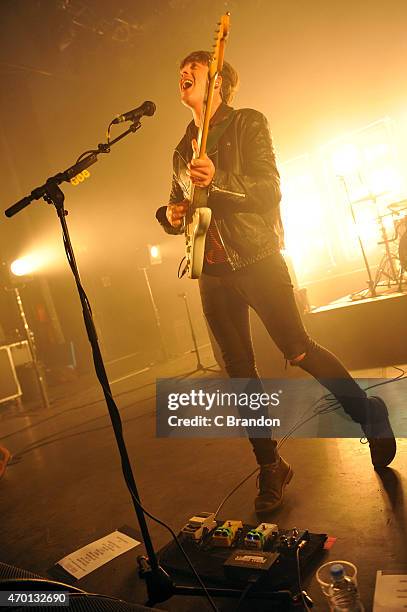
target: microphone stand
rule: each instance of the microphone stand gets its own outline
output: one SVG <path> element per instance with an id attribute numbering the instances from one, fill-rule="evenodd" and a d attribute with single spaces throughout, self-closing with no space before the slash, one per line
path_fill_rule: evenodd
<path id="1" fill-rule="evenodd" d="M 338 176 L 339 180 L 342 182 L 347 198 L 351 214 L 356 230 L 358 240 L 364 262 L 368 278 L 367 284 L 370 297 L 377 297 L 376 288 L 371 271 L 369 263 L 363 243 L 358 226 L 352 201 L 350 195 L 346 180 L 344 176 Z"/>
<path id="2" fill-rule="evenodd" d="M 138 556 L 139 576 L 145 580 L 148 596 L 147 606 L 165 601 L 176 594 L 185 595 L 206 596 L 213 610 L 218 610 L 210 595 L 233 597 L 241 596 L 245 589 L 225 588 L 206 588 L 200 580 L 201 587 L 175 585 L 172 579 L 160 565 L 152 543 L 145 516 L 153 517 L 142 506 L 124 439 L 121 417 L 111 391 L 98 340 L 90 304 L 82 285 L 66 220 L 68 212 L 64 207 L 65 196 L 59 185 L 64 182 L 68 182 L 97 161 L 99 153 L 109 153 L 112 146 L 128 135 L 140 129 L 141 125 L 138 116 L 126 131 L 113 140 L 106 143 L 99 144 L 97 149 L 88 151 L 81 155 L 73 166 L 47 179 L 44 184 L 34 189 L 30 194 L 11 206 L 5 211 L 5 215 L 10 218 L 29 205 L 34 200 L 43 198 L 46 202 L 54 206 L 62 229 L 63 242 L 68 262 L 74 277 L 82 307 L 83 317 L 89 341 L 92 349 L 94 368 L 104 395 L 121 459 L 123 475 L 133 503 L 148 557 Z M 246 594 L 248 598 L 261 597 L 278 602 L 291 600 L 289 590 Z"/>
<path id="3" fill-rule="evenodd" d="M 96 150 L 88 151 L 79 157 L 77 162 L 67 169 L 47 179 L 44 184 L 34 189 L 30 194 L 8 208 L 5 212 L 6 217 L 11 217 L 29 205 L 34 200 L 42 198 L 48 203 L 54 206 L 61 225 L 64 245 L 68 262 L 74 276 L 82 307 L 83 317 L 89 341 L 91 345 L 95 370 L 105 398 L 120 455 L 125 482 L 130 493 L 142 534 L 148 557 L 149 571 L 147 583 L 149 598 L 155 602 L 164 601 L 173 594 L 173 588 L 172 581 L 168 575 L 159 565 L 141 504 L 130 461 L 124 439 L 121 419 L 119 411 L 113 398 L 99 344 L 90 304 L 82 285 L 66 220 L 68 212 L 64 207 L 65 196 L 59 185 L 64 182 L 68 182 L 80 173 L 98 161 L 98 154 L 110 152 L 111 146 L 118 142 L 128 135 L 139 130 L 142 124 L 138 121 L 132 123 L 126 131 L 108 143 L 99 144 Z"/>
<path id="4" fill-rule="evenodd" d="M 178 380 L 182 380 L 189 377 L 198 372 L 217 372 L 218 370 L 208 367 L 204 366 L 201 361 L 199 349 L 195 332 L 190 311 L 187 297 L 186 293 L 182 293 L 177 296 L 183 299 L 186 307 L 187 317 L 191 333 L 194 349 L 190 352 L 195 354 L 197 362 L 195 369 L 188 373 L 178 377 L 177 376 Z"/>

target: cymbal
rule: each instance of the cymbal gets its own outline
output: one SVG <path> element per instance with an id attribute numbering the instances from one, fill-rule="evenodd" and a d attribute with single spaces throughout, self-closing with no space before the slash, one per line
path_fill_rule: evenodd
<path id="1" fill-rule="evenodd" d="M 388 208 L 393 212 L 399 212 L 403 210 L 407 209 L 407 199 L 394 203 L 390 204 L 389 203 Z"/>

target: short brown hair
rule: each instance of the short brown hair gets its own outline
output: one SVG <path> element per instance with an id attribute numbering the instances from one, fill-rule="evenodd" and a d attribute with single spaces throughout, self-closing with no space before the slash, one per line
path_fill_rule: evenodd
<path id="1" fill-rule="evenodd" d="M 236 71 L 228 62 L 224 61 L 220 76 L 222 76 L 221 97 L 223 101 L 227 104 L 232 101 L 235 93 L 238 87 L 239 81 L 238 73 Z M 194 51 L 183 59 L 180 64 L 180 69 L 182 69 L 186 64 L 194 62 L 209 65 L 212 58 L 212 53 L 205 51 Z"/>

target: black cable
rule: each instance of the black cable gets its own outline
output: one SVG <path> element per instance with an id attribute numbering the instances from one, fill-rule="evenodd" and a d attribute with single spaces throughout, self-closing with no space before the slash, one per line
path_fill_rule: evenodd
<path id="1" fill-rule="evenodd" d="M 246 597 L 251 589 L 252 589 L 257 582 L 258 581 L 258 577 L 251 577 L 248 579 L 248 583 L 244 590 L 243 590 L 235 608 L 234 612 L 238 612 L 239 608 L 240 609 L 243 602 Z"/>
<path id="2" fill-rule="evenodd" d="M 96 330 L 94 325 L 91 307 L 85 291 L 82 285 L 71 244 L 65 217 L 67 213 L 63 207 L 64 196 L 57 184 L 53 184 L 46 193 L 48 202 L 54 204 L 62 227 L 63 242 L 68 262 L 72 272 L 81 302 L 83 317 L 89 341 L 91 345 L 94 366 L 97 377 L 102 388 L 115 436 L 121 461 L 122 472 L 129 492 L 135 505 L 137 518 L 142 522 L 147 530 L 145 515 L 164 527 L 170 532 L 197 580 L 203 590 L 214 612 L 219 612 L 207 589 L 180 543 L 176 535 L 168 525 L 144 509 L 136 493 L 137 489 L 123 435 L 123 425 L 120 414 L 111 392 L 100 349 L 97 340 Z M 147 551 L 151 550 L 153 557 L 150 561 L 150 565 L 153 566 L 152 560 L 154 560 L 155 570 L 159 569 L 150 537 L 145 540 Z M 106 153 L 110 150 L 108 145 L 99 145 L 97 153 Z M 114 141 L 116 142 L 132 131 L 136 131 L 140 126 L 133 125 L 134 129 L 130 129 Z M 92 153 L 97 151 L 88 151 L 79 156 L 78 161 L 82 159 L 87 153 Z M 136 508 L 143 513 L 138 513 Z"/>
<path id="3" fill-rule="evenodd" d="M 93 154 L 106 153 L 110 153 L 110 145 L 111 129 L 114 123 L 113 119 L 109 124 L 106 131 L 106 144 L 99 144 L 98 149 L 87 150 L 78 157 L 75 164 L 78 164 L 85 156 Z"/>
<path id="4" fill-rule="evenodd" d="M 79 163 L 85 156 L 92 154 L 96 154 L 100 152 L 99 150 L 91 149 L 93 150 L 88 150 L 82 153 L 77 159 L 75 163 L 75 165 Z"/>
<path id="5" fill-rule="evenodd" d="M 88 592 L 68 584 L 46 578 L 37 579 L 29 578 L 18 578 L 16 579 L 5 579 L 4 581 L 0 580 L 0 588 L 3 581 L 6 582 L 8 587 L 11 583 L 15 583 L 15 585 L 21 589 L 21 583 L 29 583 L 33 586 L 38 587 L 38 590 L 43 587 L 44 582 L 48 586 L 53 585 L 61 591 L 61 587 L 67 587 L 63 592 L 69 596 L 69 600 L 85 598 L 100 599 L 127 605 L 132 605 L 128 601 L 109 595 L 100 593 Z M 21 610 L 25 609 L 25 605 L 16 609 Z"/>
<path id="6" fill-rule="evenodd" d="M 59 436 L 60 433 L 71 431 L 71 430 L 109 416 L 108 413 L 104 413 L 86 421 L 74 424 L 61 430 L 38 439 L 22 449 L 13 454 L 12 458 L 8 465 L 12 466 L 19 462 L 24 455 L 32 451 L 52 443 L 87 433 L 91 433 L 105 429 L 109 429 L 110 425 L 105 425 L 101 427 L 92 428 L 80 431 L 72 434 Z M 156 393 L 154 396 L 150 396 L 136 400 L 121 408 L 121 412 L 139 403 L 145 402 L 157 397 Z M 147 411 L 136 415 L 127 419 L 123 420 L 123 423 L 127 423 L 152 414 L 151 409 Z M 117 396 L 132 392 L 132 390 L 117 394 Z M 149 383 L 142 386 L 148 386 L 155 383 Z M 92 404 L 86 404 L 79 407 L 81 407 Z M 73 410 L 72 407 L 71 409 L 67 409 L 67 411 Z M 45 421 L 49 419 L 48 418 L 43 420 Z M 97 401 L 104 401 L 102 399 Z"/>
<path id="7" fill-rule="evenodd" d="M 77 423 L 69 426 L 58 431 L 38 439 L 28 445 L 21 450 L 14 453 L 12 459 L 9 464 L 9 467 L 19 462 L 24 454 L 41 447 L 54 442 L 59 441 L 85 433 L 89 433 L 109 428 L 109 426 L 88 429 L 68 436 L 60 436 L 59 434 L 70 431 L 76 428 L 96 421 L 100 419 L 109 417 L 108 413 L 103 413 L 86 421 Z M 31 426 L 38 425 L 52 419 L 61 414 L 85 407 L 104 401 L 104 398 L 92 402 L 64 410 L 57 414 L 46 418 Z M 131 403 L 121 408 L 121 412 L 137 404 L 148 401 L 154 398 L 161 397 L 155 393 L 153 396 L 149 396 L 132 401 Z M 115 395 L 117 397 L 139 390 L 145 387 L 151 386 L 154 382 L 139 386 L 135 389 L 124 391 Z M 150 414 L 151 410 L 122 421 L 126 423 L 138 418 Z M 32 428 L 28 426 L 3 437 L 5 438 Z"/>
<path id="8" fill-rule="evenodd" d="M 5 440 L 12 436 L 22 432 L 26 431 L 51 420 L 59 416 L 75 410 L 86 408 L 95 404 L 105 401 L 105 398 L 101 398 L 96 400 L 82 404 L 78 406 L 71 407 L 51 415 L 43 419 L 18 430 L 16 430 L 4 436 L 2 436 L 1 441 Z M 120 397 L 120 396 L 135 392 L 141 389 L 155 384 L 155 381 L 154 381 L 132 389 L 115 394 L 115 397 Z M 134 403 L 139 403 L 144 400 L 144 398 L 140 400 L 134 400 Z M 149 399 L 157 396 L 156 395 L 147 397 L 145 400 Z M 124 409 L 130 406 L 130 405 L 123 408 Z M 106 412 L 103 416 L 107 416 Z"/>
<path id="9" fill-rule="evenodd" d="M 332 394 L 328 393 L 317 399 L 303 414 L 300 422 L 297 421 L 283 438 L 278 442 L 277 449 L 279 449 L 288 440 L 295 431 L 316 417 L 323 414 L 327 414 L 341 408 L 341 406 L 336 398 Z M 223 499 L 216 510 L 215 517 L 217 516 L 226 502 L 246 481 L 259 471 L 260 467 L 256 467 L 235 486 Z M 390 366 L 401 372 L 401 374 L 391 379 L 366 387 L 365 391 L 369 390 L 376 387 L 402 380 L 402 379 L 407 378 L 405 370 L 396 366 Z M 311 410 L 314 409 L 314 413 L 305 418 L 305 414 Z M 318 411 L 317 409 L 318 405 L 322 403 L 323 405 Z"/>
<path id="10" fill-rule="evenodd" d="M 312 415 L 303 421 L 294 425 L 291 429 L 280 441 L 278 448 L 299 428 L 317 416 L 335 411 L 341 408 L 341 405 L 337 399 L 330 393 L 329 393 L 322 396 L 312 404 L 311 409 L 318 406 L 319 402 L 325 404 Z M 390 366 L 402 373 L 397 376 L 373 385 L 368 386 L 364 389 L 365 391 L 399 381 L 407 377 L 405 375 L 406 373 L 403 369 L 396 366 Z"/>
<path id="11" fill-rule="evenodd" d="M 58 436 L 58 432 L 49 436 L 43 438 L 31 444 L 14 454 L 8 465 L 11 466 L 20 461 L 23 456 L 28 453 L 44 446 L 63 440 L 89 433 L 105 430 L 111 428 L 111 423 L 100 427 L 91 428 L 70 434 L 61 436 Z M 130 422 L 151 414 L 149 411 L 129 418 L 122 422 L 126 423 Z M 102 415 L 83 423 L 86 424 L 108 415 Z M 63 431 L 68 431 L 83 424 L 82 422 L 65 430 Z"/>
<path id="12" fill-rule="evenodd" d="M 278 448 L 300 427 L 317 416 L 326 413 L 336 410 L 340 408 L 340 404 L 332 394 L 326 394 L 317 399 L 311 407 L 311 409 L 320 403 L 325 401 L 325 405 L 307 418 L 292 427 L 290 431 L 279 441 Z M 132 497 L 142 510 L 153 520 L 164 527 L 168 530 L 199 581 L 204 590 L 206 590 L 200 578 L 193 568 L 192 564 L 177 538 L 175 534 L 169 526 L 152 515 L 144 509 L 132 490 L 130 490 Z M 13 457 L 18 458 L 30 451 L 60 440 L 91 432 L 98 431 L 111 427 L 107 425 L 99 428 L 94 428 L 66 436 L 51 439 L 40 444 L 24 449 Z M 230 493 L 223 499 L 216 512 L 218 514 L 226 501 L 252 476 L 260 469 L 258 467 L 247 476 L 234 487 Z M 404 369 L 394 366 L 393 367 L 401 372 L 397 377 L 366 387 L 367 390 L 406 378 Z M 123 421 L 125 423 L 147 415 L 148 412 Z M 107 415 L 101 415 L 87 422 L 91 422 Z M 308 608 L 301 591 L 304 605 Z M 145 400 L 137 400 L 137 403 L 141 401 L 145 401 L 152 398 L 145 398 Z M 80 424 L 72 427 L 80 426 Z"/>
<path id="13" fill-rule="evenodd" d="M 163 527 L 168 530 L 179 549 L 198 582 L 202 588 L 212 608 L 215 612 L 219 612 L 219 611 L 210 594 L 202 580 L 197 572 L 194 567 L 190 559 L 181 544 L 177 536 L 170 526 L 153 515 L 146 510 L 137 497 L 131 489 L 130 492 L 135 502 L 145 514 L 155 522 Z"/>
<path id="14" fill-rule="evenodd" d="M 103 398 L 81 405 L 80 406 L 72 407 L 51 415 L 41 420 L 9 433 L 1 438 L 2 442 L 7 439 L 13 436 L 24 432 L 44 423 L 54 419 L 68 412 L 82 408 L 86 408 L 93 405 L 103 401 Z"/>
<path id="15" fill-rule="evenodd" d="M 374 388 L 388 384 L 407 378 L 406 373 L 406 371 L 401 368 L 397 366 L 390 366 L 397 370 L 401 372 L 402 373 L 398 376 L 393 378 L 373 385 L 368 386 L 364 391 L 369 390 Z"/>
<path id="16" fill-rule="evenodd" d="M 218 507 L 215 513 L 214 519 L 216 519 L 220 511 L 224 505 L 233 494 L 248 480 L 257 472 L 260 470 L 259 466 L 257 466 L 253 471 L 242 480 L 223 498 Z"/>
<path id="17" fill-rule="evenodd" d="M 87 433 L 91 433 L 103 430 L 109 428 L 109 424 L 105 426 L 83 430 L 69 435 L 58 436 L 59 432 L 43 437 L 14 454 L 9 464 L 10 467 L 21 460 L 24 455 L 32 451 L 52 443 Z M 330 394 L 326 394 L 315 401 L 311 408 L 315 407 L 321 402 L 325 402 L 324 406 L 306 418 L 301 417 L 301 420 L 292 426 L 288 433 L 279 441 L 277 448 L 280 448 L 295 431 L 308 422 L 317 416 L 337 410 L 341 407 L 338 401 Z M 227 494 L 223 499 L 216 510 L 215 517 L 217 516 L 226 502 L 246 481 L 259 471 L 259 467 L 256 467 Z M 79 423 L 62 430 L 66 432 L 108 416 L 107 414 L 103 414 L 88 420 L 84 423 Z M 367 387 L 366 390 L 379 386 L 400 380 L 404 377 L 404 370 L 395 366 L 394 367 L 402 373 L 400 375 L 390 380 Z M 127 423 L 147 415 L 151 412 L 149 411 L 130 418 L 123 421 L 123 423 Z M 137 400 L 124 407 L 120 410 L 124 410 L 137 403 L 148 400 L 155 396 L 151 396 L 143 399 Z M 132 391 L 127 391 L 117 395 L 123 395 Z M 45 418 L 43 421 L 49 420 Z"/>
<path id="18" fill-rule="evenodd" d="M 300 554 L 301 546 L 302 542 L 297 546 L 296 553 L 297 577 L 299 592 L 304 609 L 308 612 L 311 610 L 307 604 L 304 594 L 302 586 L 302 582 L 300 564 Z"/>
<path id="19" fill-rule="evenodd" d="M 131 469 L 123 436 L 123 423 L 118 409 L 112 395 L 97 341 L 96 335 L 96 331 L 94 327 L 91 307 L 85 291 L 82 286 L 78 271 L 69 247 L 67 229 L 63 222 L 64 218 L 64 210 L 58 212 L 63 228 L 63 241 L 68 262 L 73 274 L 80 298 L 84 320 L 89 340 L 91 344 L 95 369 L 97 377 L 103 390 L 109 414 L 118 445 L 119 454 L 121 459 L 122 472 L 129 492 L 135 505 L 146 515 L 169 531 L 202 589 L 212 609 L 216 612 L 219 612 L 211 596 L 188 556 L 171 527 L 153 515 L 144 508 L 133 488 L 134 479 Z M 150 545 L 152 549 L 152 543 Z"/>
<path id="20" fill-rule="evenodd" d="M 211 604 L 212 608 L 217 612 L 218 610 L 204 584 L 195 569 L 187 554 L 180 543 L 175 533 L 170 526 L 153 515 L 144 508 L 132 489 L 129 489 L 131 495 L 135 502 L 147 516 L 157 523 L 166 528 L 170 533 L 179 549 L 206 595 Z M 105 426 L 79 432 L 59 438 L 47 441 L 34 447 L 25 449 L 19 453 L 20 457 L 24 454 L 33 450 L 60 440 L 61 439 L 66 439 L 94 431 L 99 431 L 105 429 L 110 429 L 111 425 L 110 424 Z M 140 418 L 149 413 L 145 413 L 142 415 L 137 415 L 123 422 L 128 422 Z M 18 454 L 16 456 L 12 458 L 18 458 Z"/>
<path id="21" fill-rule="evenodd" d="M 20 429 L 14 431 L 2 437 L 0 441 L 3 441 L 15 435 L 31 429 L 66 413 L 88 407 L 99 403 L 105 401 L 104 397 L 77 406 L 71 407 L 51 415 L 41 420 Z M 101 418 L 105 418 L 109 415 L 105 413 L 87 421 L 63 429 L 48 436 L 38 439 L 34 442 L 32 444 L 46 440 L 61 433 L 82 425 L 85 425 Z M 131 389 L 115 394 L 115 398 L 135 392 L 152 385 L 156 384 L 156 380 Z M 134 405 L 161 396 L 156 393 L 152 396 L 149 396 L 145 398 L 137 399 L 130 404 L 121 408 L 122 411 Z M 15 457 L 21 453 L 19 451 L 13 455 Z M 60 439 L 64 439 L 62 436 Z"/>
<path id="22" fill-rule="evenodd" d="M 14 453 L 12 459 L 9 464 L 10 467 L 14 465 L 20 461 L 23 455 L 54 442 L 59 441 L 85 433 L 91 433 L 95 431 L 99 431 L 110 428 L 109 426 L 87 429 L 67 436 L 58 434 L 64 433 L 76 428 L 96 421 L 100 419 L 108 417 L 108 413 L 103 413 L 84 422 L 80 422 L 38 439 L 28 445 L 21 450 Z M 67 409 L 44 419 L 34 424 L 11 433 L 3 437 L 5 438 L 28 429 L 35 425 L 38 425 L 54 418 L 59 415 L 104 401 L 104 397 L 99 399 L 76 407 Z M 161 396 L 155 394 L 144 398 L 140 398 L 121 408 L 122 412 L 132 406 Z M 140 386 L 134 389 L 124 391 L 115 395 L 117 397 L 133 392 L 152 385 L 154 381 Z M 150 409 L 148 411 L 129 419 L 123 420 L 124 424 L 135 419 L 150 414 Z"/>
<path id="23" fill-rule="evenodd" d="M 9 433 L 1 437 L 0 441 L 3 441 L 17 434 L 21 433 L 58 417 L 69 412 L 88 407 L 101 402 L 106 401 L 104 397 L 98 399 L 65 409 L 49 416 L 41 420 Z M 155 385 L 157 381 L 153 381 L 119 393 L 115 393 L 115 398 L 138 391 L 149 386 Z M 150 399 L 153 397 L 157 397 L 157 393 L 155 395 L 144 399 Z M 135 404 L 145 400 L 135 400 Z M 208 366 L 210 368 L 216 365 L 216 363 Z M 122 409 L 128 408 L 127 406 Z"/>
<path id="24" fill-rule="evenodd" d="M 175 533 L 170 526 L 153 515 L 144 508 L 138 499 L 131 487 L 129 487 L 129 491 L 133 499 L 143 512 L 154 521 L 167 529 L 170 533 L 185 559 L 204 592 L 213 609 L 218 612 L 218 609 L 214 603 L 207 589 L 179 541 Z M 91 432 L 99 431 L 112 428 L 110 424 L 101 427 L 85 430 L 68 435 L 46 440 L 43 443 L 28 447 L 12 457 L 12 461 L 8 464 L 11 466 L 20 460 L 24 454 L 58 441 Z M 125 423 L 142 417 L 150 414 L 151 411 L 135 416 L 123 421 Z M 100 415 L 104 417 L 108 415 Z"/>
<path id="25" fill-rule="evenodd" d="M 111 129 L 113 125 L 114 121 L 113 119 L 109 124 L 107 130 L 106 137 L 107 135 L 107 145 L 111 144 L 110 143 Z"/>

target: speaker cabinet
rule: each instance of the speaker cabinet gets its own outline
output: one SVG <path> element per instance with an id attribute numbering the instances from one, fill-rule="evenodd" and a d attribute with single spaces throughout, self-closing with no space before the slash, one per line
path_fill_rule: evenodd
<path id="1" fill-rule="evenodd" d="M 22 395 L 21 389 L 16 374 L 11 354 L 10 348 L 7 346 L 2 346 L 0 349 L 0 403 L 17 399 Z"/>

